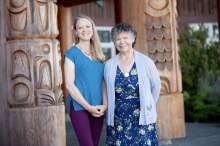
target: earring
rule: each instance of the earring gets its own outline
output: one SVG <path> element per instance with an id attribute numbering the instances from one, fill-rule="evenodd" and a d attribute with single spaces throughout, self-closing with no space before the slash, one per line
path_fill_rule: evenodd
<path id="1" fill-rule="evenodd" d="M 78 36 L 76 39 L 76 44 L 78 44 Z"/>
<path id="2" fill-rule="evenodd" d="M 91 38 L 93 41 L 93 36 Z"/>

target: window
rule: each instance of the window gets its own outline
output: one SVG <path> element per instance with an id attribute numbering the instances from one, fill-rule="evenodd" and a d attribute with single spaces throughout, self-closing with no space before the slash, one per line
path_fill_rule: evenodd
<path id="1" fill-rule="evenodd" d="M 219 34 L 218 23 L 204 23 L 205 28 L 206 26 L 207 32 L 207 40 L 205 41 L 210 42 L 211 40 L 213 41 L 217 41 L 218 43 L 219 39 Z M 192 23 L 188 25 L 193 28 L 195 29 L 193 30 L 198 30 L 199 28 L 199 27 L 198 23 Z"/>
<path id="2" fill-rule="evenodd" d="M 105 56 L 106 61 L 115 56 L 116 55 L 116 51 L 114 43 L 111 42 L 110 37 L 110 32 L 112 27 L 103 27 L 99 26 L 95 28 L 97 29 L 95 30 L 97 30 L 101 45 L 103 53 Z M 75 44 L 74 39 L 73 41 L 73 47 Z M 73 25 L 72 28 L 73 30 Z"/>
<path id="3" fill-rule="evenodd" d="M 115 47 L 113 42 L 111 42 L 110 37 L 110 32 L 112 27 L 105 27 L 97 26 L 96 29 L 97 30 L 101 45 L 104 56 L 105 54 L 106 61 L 115 56 L 116 52 Z"/>

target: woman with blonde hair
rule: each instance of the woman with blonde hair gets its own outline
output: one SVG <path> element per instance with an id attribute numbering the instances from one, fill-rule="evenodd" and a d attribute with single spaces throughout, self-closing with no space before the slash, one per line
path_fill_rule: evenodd
<path id="1" fill-rule="evenodd" d="M 93 22 L 88 16 L 80 14 L 76 19 L 74 23 L 74 38 L 76 45 L 66 51 L 63 60 L 64 64 L 65 82 L 66 87 L 69 93 L 67 99 L 66 103 L 69 114 L 76 134 L 79 142 L 80 146 L 98 146 L 103 124 L 103 116 L 104 112 L 107 108 L 107 94 L 105 82 L 103 78 L 103 74 L 104 68 L 103 64 L 104 62 L 104 58 L 100 44 L 99 38 Z"/>

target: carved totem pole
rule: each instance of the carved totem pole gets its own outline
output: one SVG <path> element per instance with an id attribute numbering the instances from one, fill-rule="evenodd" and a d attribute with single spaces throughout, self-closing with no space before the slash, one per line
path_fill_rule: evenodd
<path id="1" fill-rule="evenodd" d="M 135 0 L 137 1 L 129 0 L 122 0 L 122 21 L 130 24 L 136 28 L 138 36 L 137 43 L 135 49 L 144 54 L 150 57 L 155 63 L 159 73 L 161 81 L 162 88 L 161 89 L 160 97 L 157 103 L 157 110 L 158 118 L 157 122 L 158 130 L 158 135 L 159 139 L 169 139 L 181 137 L 185 137 L 185 129 L 184 108 L 182 90 L 182 86 L 181 69 L 179 63 L 179 56 L 178 51 L 179 49 L 177 41 L 178 37 L 177 30 L 177 24 L 176 19 L 177 15 L 176 4 L 177 6 L 176 0 Z"/>
<path id="2" fill-rule="evenodd" d="M 6 145 L 21 145 L 62 146 L 66 145 L 65 128 L 65 116 L 63 98 L 63 92 L 61 89 L 62 80 L 61 61 L 61 53 L 59 41 L 55 39 L 59 33 L 57 23 L 57 17 L 58 9 L 56 4 L 56 0 L 4 0 L 4 7 L 0 7 L 4 9 L 4 16 L 1 15 L 1 20 L 5 21 L 6 28 L 5 33 L 7 40 L 5 43 L 5 61 L 6 70 L 4 70 L 5 75 L 7 78 L 6 87 L 7 85 L 7 96 L 2 98 L 7 98 L 7 102 L 8 106 L 5 110 L 5 114 L 7 129 L 7 140 L 3 143 Z"/>

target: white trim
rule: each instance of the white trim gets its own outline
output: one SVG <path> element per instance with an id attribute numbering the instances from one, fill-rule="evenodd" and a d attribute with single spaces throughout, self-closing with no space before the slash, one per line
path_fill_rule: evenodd
<path id="1" fill-rule="evenodd" d="M 104 48 L 110 48 L 111 50 L 111 57 L 114 57 L 116 55 L 116 51 L 115 46 L 113 42 L 112 43 L 110 38 L 110 42 L 100 42 L 101 47 Z M 113 27 L 99 26 L 96 26 L 96 30 L 99 31 L 109 31 L 110 34 L 111 30 Z"/>
<path id="2" fill-rule="evenodd" d="M 97 31 L 100 30 L 108 31 L 109 30 L 110 32 L 113 27 L 101 26 L 96 26 L 96 29 Z"/>
<path id="3" fill-rule="evenodd" d="M 208 29 L 207 36 L 208 34 L 208 38 L 206 40 L 207 44 L 208 43 L 212 40 L 214 42 L 219 42 L 219 38 L 214 37 L 216 38 L 214 38 L 213 33 L 213 25 L 217 25 L 218 27 L 218 23 L 204 23 L 204 26 Z M 202 23 L 190 23 L 189 26 L 193 28 L 195 30 L 199 30 L 199 25 L 197 25 Z"/>

